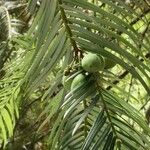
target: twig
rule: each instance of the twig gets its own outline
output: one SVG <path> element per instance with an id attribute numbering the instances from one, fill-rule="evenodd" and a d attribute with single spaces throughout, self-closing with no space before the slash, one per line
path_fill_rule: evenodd
<path id="1" fill-rule="evenodd" d="M 142 18 L 150 12 L 150 8 L 146 10 L 142 13 L 142 14 L 130 23 L 130 25 L 134 25 L 136 23 Z"/>
<path id="2" fill-rule="evenodd" d="M 126 101 L 127 103 L 129 100 L 131 89 L 132 88 L 133 76 L 131 76 L 129 87 L 128 92 L 129 93 Z"/>
<path id="3" fill-rule="evenodd" d="M 77 45 L 75 41 L 74 39 L 73 41 L 73 37 L 72 39 L 73 35 L 72 32 L 68 24 L 69 24 L 69 23 L 64 10 L 62 6 L 61 7 L 62 3 L 62 0 L 59 0 L 60 8 L 62 19 L 66 28 L 66 30 L 68 34 L 72 45 L 74 49 L 75 55 L 76 60 L 78 60 L 78 52 L 80 52 L 80 50 L 79 50 Z"/>

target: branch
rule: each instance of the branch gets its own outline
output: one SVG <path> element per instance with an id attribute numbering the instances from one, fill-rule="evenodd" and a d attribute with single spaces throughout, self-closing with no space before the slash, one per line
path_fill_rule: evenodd
<path id="1" fill-rule="evenodd" d="M 62 3 L 62 0 L 59 0 L 60 7 L 60 11 L 61 13 L 62 19 L 66 28 L 66 30 L 68 34 L 72 45 L 74 49 L 76 59 L 78 60 L 78 52 L 82 52 L 78 49 L 77 43 L 76 45 L 75 39 L 74 41 L 72 37 L 73 37 L 73 36 L 72 32 L 68 24 L 69 24 L 69 23 L 66 16 L 65 12 L 62 6 L 61 7 Z"/>
<path id="2" fill-rule="evenodd" d="M 121 75 L 120 74 L 118 78 L 121 79 L 125 78 L 129 73 L 128 69 L 127 71 L 126 69 Z M 111 83 L 115 85 L 119 83 L 121 81 L 117 80 L 115 80 Z M 150 58 L 150 53 L 147 53 L 145 56 L 147 59 Z M 106 89 L 106 90 L 110 90 L 112 87 L 113 86 L 108 86 Z M 142 58 L 139 60 L 143 62 L 145 60 Z"/>
<path id="3" fill-rule="evenodd" d="M 125 78 L 129 73 L 128 69 L 127 71 L 126 69 L 121 75 L 120 74 L 118 78 L 121 79 Z M 143 38 L 145 35 L 147 30 L 148 30 L 150 23 L 150 22 L 149 22 L 146 29 L 145 30 L 142 34 Z M 111 83 L 115 85 L 117 84 L 121 81 L 118 80 L 116 80 Z M 145 58 L 148 58 L 146 59 L 150 58 L 150 53 L 147 53 L 145 56 Z M 113 86 L 108 86 L 106 89 L 106 90 L 110 90 L 112 87 Z M 139 60 L 142 62 L 145 60 L 142 58 Z"/>

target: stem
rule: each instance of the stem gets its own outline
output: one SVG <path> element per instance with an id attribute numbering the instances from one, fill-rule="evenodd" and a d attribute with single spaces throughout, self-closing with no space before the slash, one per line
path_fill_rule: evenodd
<path id="1" fill-rule="evenodd" d="M 72 45 L 74 49 L 76 59 L 77 57 L 78 59 L 78 52 L 80 51 L 77 46 L 76 42 L 74 41 L 72 37 L 73 37 L 72 31 L 71 30 L 68 24 L 69 23 L 66 16 L 65 12 L 61 5 L 63 4 L 62 1 L 63 0 L 59 0 L 59 1 L 60 6 L 59 4 L 60 8 L 59 6 L 60 10 L 62 18 L 62 19 L 66 28 L 66 30 L 68 34 Z"/>
<path id="2" fill-rule="evenodd" d="M 87 130 L 86 125 L 88 124 L 87 117 L 84 119 L 84 126 L 85 124 L 84 131 L 84 135 L 86 139 L 87 136 Z M 84 111 L 86 109 L 87 105 L 86 104 L 86 100 L 83 101 Z"/>
<path id="3" fill-rule="evenodd" d="M 129 87 L 128 92 L 129 93 L 127 98 L 126 102 L 129 102 L 130 95 L 132 86 L 133 78 L 133 76 L 131 76 Z"/>
<path id="4" fill-rule="evenodd" d="M 101 102 L 102 100 L 104 110 L 105 110 L 108 120 L 110 123 L 112 130 L 116 137 L 117 137 L 117 134 L 114 126 L 113 125 L 112 120 L 111 122 L 111 118 L 109 114 L 109 109 L 108 109 L 105 101 L 102 94 L 101 93 L 101 88 L 98 83 L 96 83 L 97 85 L 98 90 L 101 97 Z"/>
<path id="5" fill-rule="evenodd" d="M 106 112 L 106 114 L 110 123 L 112 130 L 114 133 L 117 138 L 117 134 L 114 126 L 113 125 L 112 120 L 111 122 L 111 118 L 109 114 L 109 111 L 105 102 L 101 93 L 100 92 L 102 102 L 104 107 L 104 109 Z"/>

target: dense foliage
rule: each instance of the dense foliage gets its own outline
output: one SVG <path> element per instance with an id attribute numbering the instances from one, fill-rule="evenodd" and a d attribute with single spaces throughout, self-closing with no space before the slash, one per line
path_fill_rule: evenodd
<path id="1" fill-rule="evenodd" d="M 0 1 L 0 145 L 1 149 L 12 150 L 30 149 L 41 150 L 122 150 L 150 150 L 150 131 L 149 127 L 150 115 L 149 101 L 150 95 L 150 26 L 150 4 L 149 0 L 14 0 L 10 1 L 6 0 Z"/>

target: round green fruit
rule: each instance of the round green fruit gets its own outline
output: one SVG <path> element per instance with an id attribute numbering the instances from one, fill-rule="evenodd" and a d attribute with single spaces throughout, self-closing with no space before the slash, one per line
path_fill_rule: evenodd
<path id="1" fill-rule="evenodd" d="M 108 69 L 113 68 L 116 64 L 112 59 L 106 58 L 105 59 L 105 67 L 103 68 Z"/>
<path id="2" fill-rule="evenodd" d="M 104 68 L 104 64 L 105 66 L 103 57 L 97 55 L 95 54 L 89 53 L 87 54 L 83 57 L 83 58 L 81 63 L 84 70 L 90 73 L 99 72 L 97 71 L 102 71 Z"/>
<path id="3" fill-rule="evenodd" d="M 71 86 L 71 90 L 72 90 L 86 81 L 86 76 L 82 74 L 78 74 L 73 80 Z"/>
<path id="4" fill-rule="evenodd" d="M 71 76 L 63 76 L 62 81 L 63 85 L 66 90 L 70 90 L 73 79 L 74 78 L 68 78 Z"/>

